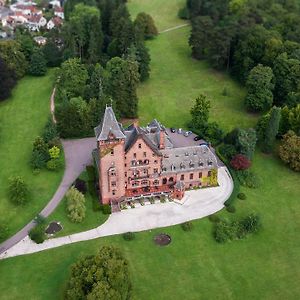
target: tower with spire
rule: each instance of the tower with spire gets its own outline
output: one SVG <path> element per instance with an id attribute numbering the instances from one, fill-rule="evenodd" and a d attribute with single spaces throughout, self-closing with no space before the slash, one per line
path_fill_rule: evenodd
<path id="1" fill-rule="evenodd" d="M 125 153 L 124 155 L 125 136 L 121 126 L 118 122 L 111 106 L 107 106 L 102 120 L 99 126 L 95 127 L 95 133 L 97 141 L 97 149 L 99 158 L 98 163 L 99 185 L 101 202 L 104 204 L 111 204 L 111 202 L 118 201 L 125 196 L 125 177 L 124 175 L 125 171 L 124 167 L 125 163 L 124 159 Z"/>

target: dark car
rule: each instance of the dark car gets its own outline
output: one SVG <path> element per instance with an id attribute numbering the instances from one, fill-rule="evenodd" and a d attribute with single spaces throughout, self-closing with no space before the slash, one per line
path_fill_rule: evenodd
<path id="1" fill-rule="evenodd" d="M 170 128 L 170 131 L 173 133 L 177 132 L 176 131 L 176 129 L 174 128 Z"/>
<path id="2" fill-rule="evenodd" d="M 201 138 L 200 136 L 195 136 L 194 139 L 194 141 L 198 141 L 202 139 Z"/>

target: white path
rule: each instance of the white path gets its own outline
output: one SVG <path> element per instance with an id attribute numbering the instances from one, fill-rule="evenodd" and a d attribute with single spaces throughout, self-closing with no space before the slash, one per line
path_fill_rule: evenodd
<path id="1" fill-rule="evenodd" d="M 190 23 L 186 23 L 184 24 L 183 24 L 173 27 L 160 31 L 159 34 L 169 32 L 183 27 L 190 26 Z"/>
<path id="2" fill-rule="evenodd" d="M 184 204 L 180 204 L 172 202 L 162 204 L 160 203 L 132 209 L 125 210 L 111 215 L 107 221 L 102 225 L 94 229 L 84 232 L 63 237 L 50 239 L 41 244 L 36 244 L 31 241 L 28 236 L 23 239 L 19 243 L 0 255 L 0 259 L 4 259 L 10 257 L 38 252 L 49 249 L 77 242 L 95 239 L 101 237 L 124 233 L 130 231 L 135 232 L 174 225 L 182 223 L 186 221 L 202 218 L 218 211 L 224 207 L 224 203 L 228 198 L 232 192 L 233 186 L 232 180 L 226 167 L 219 168 L 219 186 L 214 188 L 209 188 L 186 192 L 186 199 L 183 199 Z"/>

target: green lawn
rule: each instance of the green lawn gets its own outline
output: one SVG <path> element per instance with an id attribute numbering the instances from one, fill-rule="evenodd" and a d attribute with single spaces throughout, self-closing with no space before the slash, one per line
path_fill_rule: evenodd
<path id="1" fill-rule="evenodd" d="M 46 170 L 37 175 L 33 175 L 29 162 L 32 149 L 32 143 L 35 138 L 42 133 L 43 128 L 49 116 L 49 100 L 52 88 L 52 76 L 53 72 L 49 72 L 47 76 L 36 78 L 27 76 L 19 82 L 13 93 L 12 98 L 0 103 L 0 209 L 1 213 L 0 220 L 8 223 L 10 235 L 14 234 L 17 230 L 21 228 L 37 214 L 51 198 L 60 182 L 63 172 L 53 173 Z M 28 184 L 31 191 L 30 199 L 30 203 L 23 207 L 17 207 L 11 204 L 7 197 L 8 178 L 13 175 L 22 175 Z"/>
<path id="2" fill-rule="evenodd" d="M 216 121 L 221 125 L 224 130 L 228 130 L 237 125 L 246 127 L 255 125 L 256 117 L 246 113 L 243 104 L 243 99 L 246 91 L 242 88 L 227 75 L 216 71 L 210 68 L 207 62 L 195 60 L 191 58 L 191 53 L 188 43 L 188 39 L 190 32 L 190 26 L 161 34 L 155 39 L 147 42 L 151 57 L 151 78 L 141 85 L 138 90 L 139 102 L 139 114 L 141 123 L 145 124 L 154 118 L 158 118 L 161 122 L 167 126 L 176 126 L 185 127 L 190 118 L 190 109 L 199 93 L 204 93 L 211 101 L 211 120 Z M 142 1 L 131 1 L 129 5 L 134 16 L 139 11 L 144 10 L 152 15 L 156 23 L 161 27 L 160 22 L 168 22 L 167 28 L 180 24 L 181 20 L 175 17 L 179 4 L 185 1 L 159 1 L 161 2 L 145 0 Z M 228 92 L 228 96 L 221 95 L 225 86 Z"/>
<path id="3" fill-rule="evenodd" d="M 52 214 L 48 217 L 48 222 L 55 221 L 60 221 L 61 225 L 63 226 L 63 230 L 56 234 L 55 237 L 68 235 L 71 234 L 87 230 L 98 227 L 108 219 L 108 215 L 104 215 L 101 211 L 93 211 L 93 197 L 88 190 L 85 196 L 86 204 L 86 214 L 85 218 L 82 223 L 72 223 L 67 216 L 66 207 L 66 199 L 63 200 Z M 88 178 L 87 173 L 83 172 L 79 177 L 87 182 Z M 98 201 L 98 199 L 95 200 Z"/>
<path id="4" fill-rule="evenodd" d="M 236 241 L 222 245 L 216 243 L 212 237 L 213 224 L 206 219 L 195 221 L 193 232 L 185 232 L 178 226 L 139 233 L 134 241 L 125 242 L 120 235 L 66 246 L 32 255 L 8 259 L 0 262 L 0 281 L 1 299 L 62 299 L 64 284 L 67 278 L 70 265 L 81 256 L 94 253 L 103 244 L 113 244 L 121 248 L 129 259 L 135 299 L 281 299 L 297 299 L 300 295 L 300 271 L 298 267 L 300 263 L 299 239 L 300 221 L 300 202 L 296 200 L 299 193 L 299 175 L 289 170 L 273 157 L 256 154 L 254 169 L 261 178 L 262 184 L 259 189 L 253 190 L 245 189 L 247 200 L 236 202 L 237 212 L 233 215 L 223 211 L 219 214 L 233 219 L 253 211 L 260 213 L 263 223 L 262 231 L 241 241 Z M 160 232 L 165 232 L 171 235 L 173 240 L 169 246 L 162 248 L 154 245 L 152 240 L 154 235 Z M 21 278 L 31 278 L 25 281 Z"/>
<path id="5" fill-rule="evenodd" d="M 177 18 L 177 14 L 178 10 L 184 6 L 186 0 L 163 0 L 165 1 L 157 0 L 128 0 L 127 2 L 132 18 L 134 19 L 136 15 L 140 12 L 145 12 L 151 15 L 155 21 L 155 23 L 159 31 L 160 31 L 186 23 L 186 21 Z"/>
<path id="6" fill-rule="evenodd" d="M 261 181 L 261 186 L 257 189 L 241 189 L 249 197 L 244 201 L 237 200 L 236 205 L 237 211 L 234 215 L 222 210 L 220 216 L 234 219 L 253 211 L 261 214 L 263 229 L 257 234 L 240 241 L 235 241 L 222 245 L 216 243 L 212 237 L 213 224 L 206 218 L 194 222 L 194 231 L 185 232 L 178 226 L 138 233 L 135 241 L 125 242 L 120 235 L 70 245 L 31 255 L 18 257 L 0 261 L 0 299 L 63 299 L 64 286 L 69 274 L 70 265 L 83 255 L 93 254 L 103 244 L 113 244 L 121 248 L 129 260 L 133 285 L 133 300 L 181 299 L 191 300 L 198 299 L 298 299 L 300 295 L 300 241 L 299 236 L 300 228 L 299 175 L 285 167 L 276 157 L 263 155 L 258 151 L 255 156 L 253 168 Z M 246 114 L 243 109 L 243 101 L 244 91 L 227 76 L 211 70 L 206 63 L 191 60 L 187 44 L 188 27 L 161 35 L 155 40 L 148 42 L 152 58 L 152 70 L 151 79 L 140 87 L 140 117 L 144 123 L 155 117 L 163 121 L 166 125 L 183 126 L 189 118 L 189 108 L 199 92 L 205 92 L 212 100 L 213 108 L 211 118 L 219 122 L 226 129 L 236 126 L 247 126 L 255 124 L 255 118 Z M 134 14 L 143 9 L 159 19 L 160 28 L 176 25 L 175 18 L 179 1 L 171 1 L 131 0 L 129 5 Z M 172 237 L 172 242 L 169 246 L 161 248 L 153 245 L 153 236 L 160 232 L 169 233 Z M 230 96 L 224 98 L 221 93 L 225 84 L 230 92 Z"/>

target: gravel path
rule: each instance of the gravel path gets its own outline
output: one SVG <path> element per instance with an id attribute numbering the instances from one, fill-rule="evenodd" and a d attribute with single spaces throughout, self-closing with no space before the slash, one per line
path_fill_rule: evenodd
<path id="1" fill-rule="evenodd" d="M 159 34 L 169 32 L 175 30 L 176 30 L 183 27 L 190 26 L 190 23 L 186 23 L 184 24 L 183 24 L 176 26 L 160 31 Z"/>
<path id="2" fill-rule="evenodd" d="M 112 214 L 106 222 L 97 228 L 87 231 L 63 237 L 50 239 L 41 244 L 36 244 L 30 240 L 28 236 L 23 239 L 16 245 L 0 255 L 0 259 L 38 252 L 49 249 L 77 242 L 95 239 L 101 237 L 118 234 L 130 231 L 135 232 L 174 225 L 182 223 L 186 221 L 202 218 L 212 214 L 220 210 L 224 207 L 224 203 L 228 198 L 232 192 L 233 186 L 233 182 L 226 167 L 219 168 L 219 186 L 214 188 L 209 188 L 191 191 L 186 192 L 186 196 L 182 199 L 183 204 L 172 202 L 161 204 L 161 203 L 143 206 L 125 210 Z"/>
<path id="3" fill-rule="evenodd" d="M 73 140 L 62 140 L 64 150 L 65 158 L 65 172 L 62 180 L 57 190 L 52 198 L 46 206 L 40 213 L 42 215 L 46 217 L 50 215 L 55 209 L 63 198 L 66 192 L 74 181 L 80 174 L 84 170 L 87 165 L 91 164 L 92 160 L 91 152 L 96 146 L 96 141 L 94 137 L 93 138 L 89 138 Z M 0 245 L 0 253 L 5 253 L 9 249 L 27 236 L 30 229 L 34 227 L 35 223 L 34 224 L 33 220 L 22 229 L 13 236 L 1 244 Z"/>

